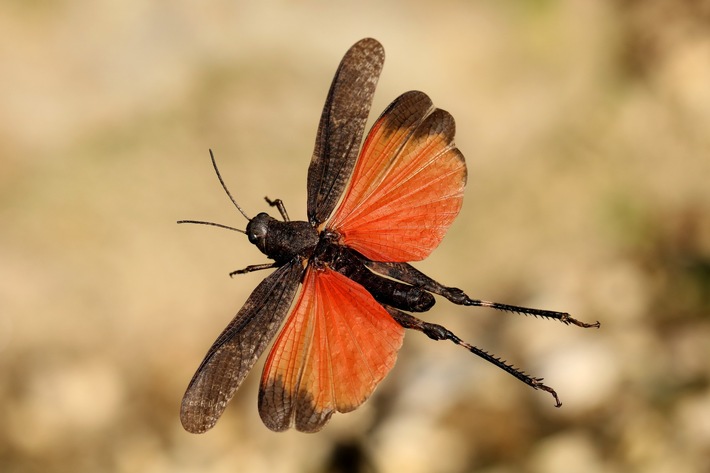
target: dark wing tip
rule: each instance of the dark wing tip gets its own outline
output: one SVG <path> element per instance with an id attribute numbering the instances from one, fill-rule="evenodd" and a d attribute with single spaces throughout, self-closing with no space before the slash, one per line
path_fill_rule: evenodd
<path id="1" fill-rule="evenodd" d="M 335 411 L 330 406 L 318 406 L 312 394 L 305 389 L 291 390 L 287 389 L 284 385 L 282 377 L 279 376 L 260 387 L 258 404 L 260 417 L 265 426 L 274 432 L 283 432 L 294 426 L 299 432 L 312 433 L 320 431 L 328 422 Z"/>
<path id="2" fill-rule="evenodd" d="M 195 434 L 205 433 L 213 427 L 220 416 L 208 415 L 203 406 L 199 406 L 188 391 L 183 399 L 181 407 L 180 418 L 183 428 L 188 432 Z"/>
<path id="3" fill-rule="evenodd" d="M 384 48 L 380 42 L 373 38 L 367 37 L 356 42 L 350 49 L 360 49 L 369 51 L 375 55 L 379 56 L 384 57 Z"/>

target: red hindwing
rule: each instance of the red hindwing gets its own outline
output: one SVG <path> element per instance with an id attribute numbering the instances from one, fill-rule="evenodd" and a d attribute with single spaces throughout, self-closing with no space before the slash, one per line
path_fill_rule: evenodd
<path id="1" fill-rule="evenodd" d="M 407 92 L 393 102 L 372 127 L 365 141 L 348 189 L 341 203 L 326 225 L 341 236 L 341 243 L 358 251 L 374 261 L 403 262 L 425 259 L 440 242 L 461 208 L 466 180 L 466 168 L 463 156 L 453 143 L 455 128 L 454 120 L 446 111 L 433 108 L 431 101 L 423 92 Z"/>
<path id="2" fill-rule="evenodd" d="M 267 359 L 262 376 L 259 399 L 259 410 L 263 421 L 272 430 L 281 431 L 293 426 L 300 431 L 313 432 L 321 429 L 334 412 L 347 412 L 353 410 L 366 400 L 395 363 L 397 353 L 403 341 L 404 330 L 364 288 L 343 275 L 327 268 L 322 270 L 309 268 L 306 272 L 301 293 Z"/>

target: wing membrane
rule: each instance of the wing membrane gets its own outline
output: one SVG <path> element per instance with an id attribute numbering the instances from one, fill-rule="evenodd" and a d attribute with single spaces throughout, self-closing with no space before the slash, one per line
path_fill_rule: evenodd
<path id="1" fill-rule="evenodd" d="M 340 234 L 342 243 L 377 261 L 404 262 L 424 259 L 440 242 L 461 208 L 467 172 L 463 156 L 453 143 L 455 128 L 454 120 L 447 112 L 434 108 L 429 98 L 423 92 L 413 91 L 402 95 L 388 107 L 369 132 L 353 174 L 350 186 L 343 200 L 327 226 Z"/>
<path id="2" fill-rule="evenodd" d="M 347 51 L 337 70 L 329 91 L 319 124 L 313 156 L 309 167 L 307 187 L 308 191 L 307 210 L 309 220 L 315 227 L 325 221 L 335 207 L 349 178 L 355 163 L 377 83 L 384 61 L 384 49 L 375 39 L 367 38 L 358 42 Z"/>
<path id="3" fill-rule="evenodd" d="M 271 430 L 281 431 L 293 426 L 300 431 L 314 432 L 322 428 L 334 412 L 349 412 L 366 400 L 395 363 L 397 353 L 402 343 L 404 330 L 363 287 L 337 272 L 326 268 L 325 270 L 307 269 L 302 290 L 293 310 L 267 358 L 262 377 L 259 399 L 259 411 L 263 421 Z"/>
<path id="4" fill-rule="evenodd" d="M 300 262 L 296 260 L 283 266 L 264 279 L 251 294 L 242 308 L 211 347 L 192 379 L 183 398 L 181 408 L 181 422 L 186 430 L 193 433 L 202 433 L 213 427 L 223 412 L 227 403 L 232 397 L 268 343 L 275 335 L 293 300 L 303 269 Z"/>

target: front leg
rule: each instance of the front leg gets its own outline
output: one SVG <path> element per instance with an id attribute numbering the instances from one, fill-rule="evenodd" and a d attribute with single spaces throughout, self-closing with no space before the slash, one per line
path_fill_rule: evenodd
<path id="1" fill-rule="evenodd" d="M 285 208 L 285 206 L 282 200 L 278 199 L 272 200 L 267 197 L 265 197 L 266 202 L 271 206 L 273 207 L 277 207 L 278 210 L 280 214 L 285 222 L 289 222 L 291 220 L 290 219 Z"/>
<path id="2" fill-rule="evenodd" d="M 277 263 L 267 263 L 255 265 L 250 265 L 242 269 L 236 270 L 229 273 L 229 276 L 232 277 L 238 274 L 245 274 L 251 272 L 267 269 L 278 267 Z"/>

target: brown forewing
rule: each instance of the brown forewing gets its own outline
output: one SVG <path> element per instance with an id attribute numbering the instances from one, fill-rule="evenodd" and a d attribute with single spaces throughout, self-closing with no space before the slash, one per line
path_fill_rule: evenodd
<path id="1" fill-rule="evenodd" d="M 349 178 L 358 156 L 359 149 L 378 79 L 384 63 L 384 50 L 381 44 L 373 39 L 367 38 L 358 42 L 347 51 L 337 70 L 329 91 L 319 124 L 315 146 L 308 172 L 307 189 L 308 193 L 307 208 L 308 218 L 312 225 L 317 226 L 328 218 L 338 201 Z"/>
<path id="2" fill-rule="evenodd" d="M 181 422 L 186 430 L 193 433 L 202 433 L 212 428 L 222 414 L 227 404 L 279 328 L 294 298 L 303 270 L 299 259 L 295 259 L 278 269 L 261 282 L 252 293 L 238 313 L 213 344 L 192 379 L 183 398 L 181 408 Z"/>

